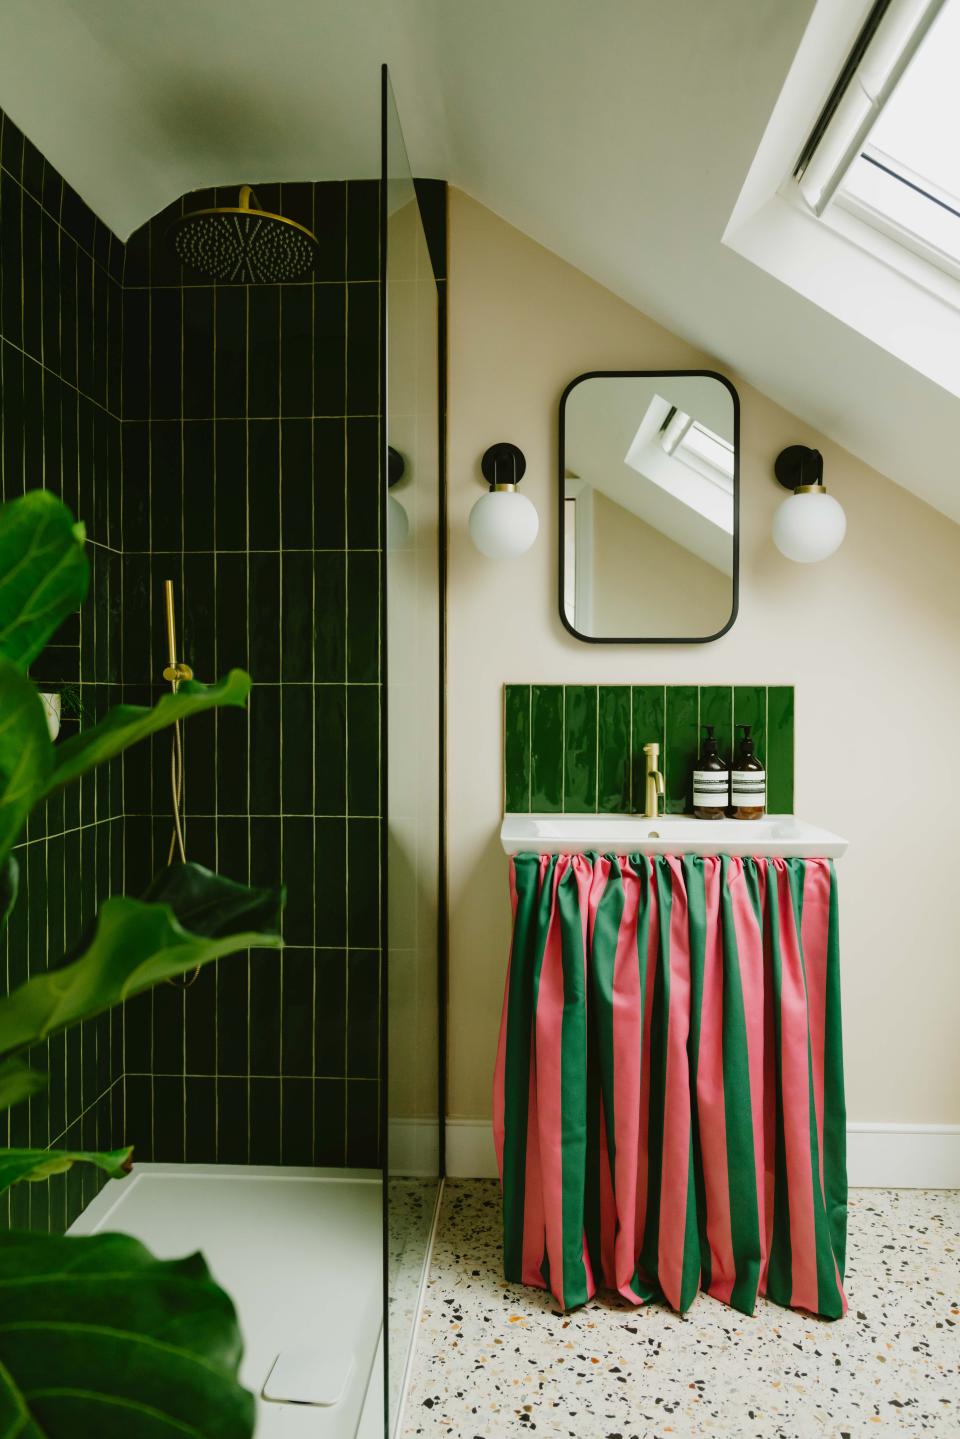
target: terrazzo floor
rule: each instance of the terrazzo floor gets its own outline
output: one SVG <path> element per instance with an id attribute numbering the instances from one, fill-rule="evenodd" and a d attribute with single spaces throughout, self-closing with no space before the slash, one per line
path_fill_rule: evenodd
<path id="1" fill-rule="evenodd" d="M 683 1319 L 660 1305 L 637 1309 L 608 1297 L 563 1316 L 547 1294 L 504 1283 L 500 1272 L 499 1187 L 492 1181 L 447 1181 L 401 1436 L 453 1436 L 457 1439 L 494 1439 L 531 1432 L 547 1439 L 835 1439 L 858 1439 L 862 1436 L 949 1436 L 960 1439 L 960 1191 L 862 1190 L 851 1193 L 846 1291 L 851 1306 L 847 1318 L 832 1324 L 761 1301 L 752 1320 L 701 1294 Z"/>
<path id="2" fill-rule="evenodd" d="M 389 1393 L 391 1414 L 396 1413 L 405 1372 L 407 1354 L 416 1320 L 420 1289 L 436 1201 L 438 1181 L 434 1179 L 425 1180 L 391 1176 L 387 1196 L 387 1212 L 389 1295 L 387 1327 L 389 1344 Z"/>

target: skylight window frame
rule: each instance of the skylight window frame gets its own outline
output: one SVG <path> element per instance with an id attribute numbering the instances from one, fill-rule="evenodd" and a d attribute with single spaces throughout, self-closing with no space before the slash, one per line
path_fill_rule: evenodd
<path id="1" fill-rule="evenodd" d="M 868 200 L 843 188 L 841 183 L 833 198 L 830 211 L 822 217 L 829 224 L 835 209 L 840 209 L 861 225 L 893 242 L 911 255 L 960 284 L 960 258 L 951 254 L 906 225 L 901 224 L 886 211 L 872 205 Z M 896 162 L 888 167 L 878 163 L 878 168 L 885 169 L 895 183 L 911 184 L 908 168 Z M 944 204 L 930 190 L 923 188 L 923 183 L 917 176 L 916 188 L 930 204 Z M 926 279 L 927 287 L 943 293 L 943 286 L 936 284 L 933 276 L 925 276 L 921 273 L 914 275 L 922 284 Z M 872 156 L 883 154 L 872 147 L 866 146 L 859 156 L 876 163 Z M 958 235 L 960 239 L 960 213 L 957 217 Z M 960 304 L 960 295 L 951 302 Z M 904 265 L 905 272 L 909 272 L 910 266 Z"/>
<path id="2" fill-rule="evenodd" d="M 842 189 L 844 179 L 861 157 L 871 160 L 882 153 L 868 142 L 870 134 L 909 63 L 948 0 L 876 0 L 787 181 L 780 188 L 780 197 L 954 308 L 960 310 L 960 254 L 954 256 L 858 196 Z M 910 185 L 907 167 L 896 161 L 889 167 L 894 179 Z M 915 176 L 924 195 L 936 188 Z M 943 203 L 933 196 L 929 203 Z"/>

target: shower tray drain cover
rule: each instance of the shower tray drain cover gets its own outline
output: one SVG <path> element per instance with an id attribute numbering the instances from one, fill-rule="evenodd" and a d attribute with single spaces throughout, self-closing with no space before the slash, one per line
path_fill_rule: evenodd
<path id="1" fill-rule="evenodd" d="M 278 1354 L 261 1391 L 264 1400 L 329 1407 L 340 1403 L 346 1392 L 354 1367 L 353 1356 L 346 1346 L 339 1346 L 334 1342 L 322 1348 L 311 1346 L 288 1347 Z"/>

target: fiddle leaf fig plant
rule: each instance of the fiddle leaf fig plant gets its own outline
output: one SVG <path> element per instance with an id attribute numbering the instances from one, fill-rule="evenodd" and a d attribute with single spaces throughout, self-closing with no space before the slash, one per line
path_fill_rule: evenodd
<path id="1" fill-rule="evenodd" d="M 213 1280 L 200 1255 L 177 1261 L 156 1261 L 140 1243 L 123 1235 L 70 1237 L 12 1232 L 0 1235 L 0 1432 L 57 1439 L 84 1434 L 196 1434 L 221 1439 L 250 1439 L 255 1403 L 237 1380 L 242 1344 L 233 1304 Z M 152 707 L 121 705 L 58 746 L 50 740 L 42 700 L 27 671 L 66 617 L 80 606 L 90 580 L 82 527 L 55 496 L 40 489 L 0 507 L 0 931 L 6 924 L 18 898 L 17 845 L 29 814 L 51 795 L 144 738 L 206 709 L 245 705 L 252 681 L 239 669 L 209 687 L 190 680 Z M 151 987 L 234 953 L 280 945 L 280 916 L 286 892 L 241 885 L 188 861 L 164 869 L 141 899 L 117 895 L 106 900 L 71 954 L 0 998 L 0 1113 L 43 1091 L 47 1077 L 35 1066 L 36 1048 L 51 1037 Z M 133 1147 L 100 1152 L 0 1147 L 0 1193 L 19 1182 L 39 1183 L 81 1161 L 117 1180 L 132 1168 Z"/>
<path id="2" fill-rule="evenodd" d="M 175 1435 L 206 1439 L 247 1439 L 254 1433 L 255 1398 L 236 1381 L 243 1346 L 231 1300 L 216 1284 L 200 1254 L 174 1261 L 159 1261 L 136 1239 L 119 1233 L 77 1238 L 16 1232 L 0 1235 L 0 1287 L 4 1288 L 0 1328 L 0 1433 L 25 1439 L 122 1439 L 175 1439 Z"/>

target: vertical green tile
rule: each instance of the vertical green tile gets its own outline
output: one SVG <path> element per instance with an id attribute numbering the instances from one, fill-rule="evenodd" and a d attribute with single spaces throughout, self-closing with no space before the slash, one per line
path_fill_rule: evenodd
<path id="1" fill-rule="evenodd" d="M 767 805 L 770 813 L 787 814 L 794 812 L 794 690 L 792 686 L 770 686 L 767 693 Z"/>
<path id="2" fill-rule="evenodd" d="M 735 749 L 741 737 L 735 727 L 741 725 L 749 725 L 757 756 L 766 767 L 767 760 L 766 729 L 766 711 L 767 691 L 765 686 L 734 686 L 734 697 Z"/>
<path id="3" fill-rule="evenodd" d="M 733 686 L 700 686 L 700 710 L 699 721 L 702 735 L 704 726 L 713 725 L 720 755 L 729 764 L 733 751 Z"/>
<path id="4" fill-rule="evenodd" d="M 692 807 L 692 775 L 699 749 L 698 690 L 696 686 L 667 686 L 666 715 L 666 753 L 661 755 L 665 784 L 664 813 L 679 814 L 689 812 Z"/>
<path id="5" fill-rule="evenodd" d="M 630 713 L 631 693 L 629 685 L 616 686 L 600 686 L 598 692 L 598 764 L 597 811 L 603 813 L 628 812 L 630 804 Z"/>
<path id="6" fill-rule="evenodd" d="M 572 685 L 564 687 L 564 781 L 563 807 L 566 812 L 595 813 L 597 808 L 597 686 Z"/>
<path id="7" fill-rule="evenodd" d="M 530 725 L 531 687 L 527 685 L 506 685 L 504 696 L 504 800 L 505 811 L 515 813 L 529 812 L 530 807 Z"/>
<path id="8" fill-rule="evenodd" d="M 636 813 L 643 810 L 644 791 L 645 757 L 643 753 L 644 744 L 655 741 L 660 744 L 662 761 L 665 747 L 665 687 L 661 685 L 632 686 L 631 695 L 631 763 L 632 785 L 630 808 Z"/>
<path id="9" fill-rule="evenodd" d="M 534 812 L 559 812 L 563 809 L 563 686 L 534 686 L 531 695 L 531 807 Z"/>

